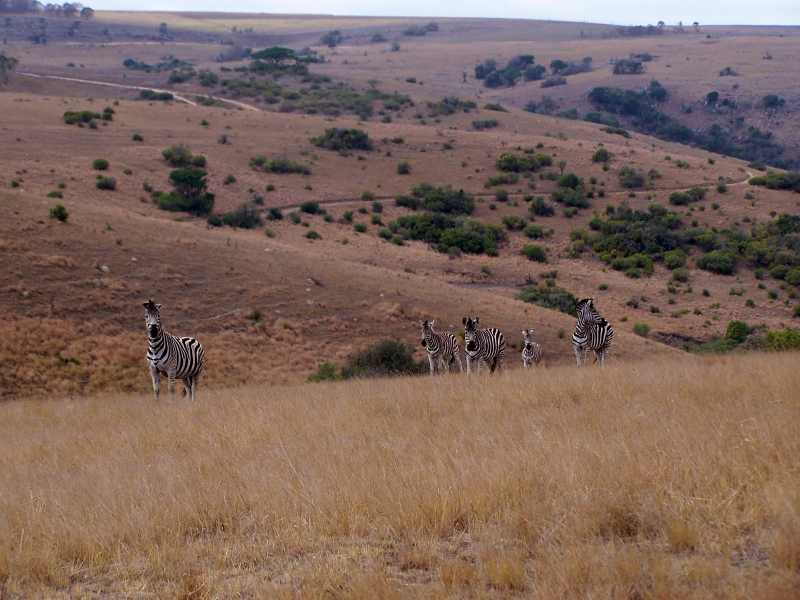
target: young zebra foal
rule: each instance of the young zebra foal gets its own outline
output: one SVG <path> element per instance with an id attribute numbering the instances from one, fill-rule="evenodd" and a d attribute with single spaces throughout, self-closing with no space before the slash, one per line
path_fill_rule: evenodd
<path id="1" fill-rule="evenodd" d="M 460 347 L 457 338 L 452 334 L 448 332 L 438 333 L 434 331 L 435 320 L 426 320 L 421 323 L 421 343 L 426 349 L 430 367 L 430 375 L 433 376 L 436 370 L 449 372 L 454 362 L 458 362 L 459 371 L 463 373 L 463 367 L 460 355 Z"/>
<path id="2" fill-rule="evenodd" d="M 467 375 L 471 374 L 471 365 L 474 360 L 476 364 L 476 373 L 479 373 L 481 360 L 488 365 L 491 373 L 501 368 L 505 350 L 505 341 L 502 332 L 495 328 L 479 329 L 479 317 L 472 318 L 468 316 L 462 319 L 465 329 L 465 350 L 467 362 Z"/>
<path id="3" fill-rule="evenodd" d="M 581 367 L 582 357 L 585 363 L 586 355 L 589 351 L 595 352 L 595 363 L 599 362 L 602 367 L 614 336 L 614 329 L 599 313 L 594 306 L 593 298 L 581 299 L 577 304 L 577 320 L 573 338 L 573 345 L 577 366 Z"/>
<path id="4" fill-rule="evenodd" d="M 145 308 L 145 320 L 148 337 L 148 347 L 147 358 L 155 397 L 158 401 L 160 390 L 160 378 L 162 374 L 168 376 L 168 387 L 170 394 L 174 398 L 175 379 L 182 379 L 184 386 L 184 395 L 188 392 L 192 401 L 195 400 L 198 381 L 204 365 L 204 349 L 195 338 L 173 336 L 162 329 L 160 318 L 160 304 L 155 304 L 151 299 L 143 304 Z"/>
<path id="5" fill-rule="evenodd" d="M 543 354 L 541 346 L 534 339 L 534 329 L 527 329 L 522 330 L 523 342 L 522 355 L 523 367 L 528 368 L 532 365 L 537 366 L 541 361 Z"/>

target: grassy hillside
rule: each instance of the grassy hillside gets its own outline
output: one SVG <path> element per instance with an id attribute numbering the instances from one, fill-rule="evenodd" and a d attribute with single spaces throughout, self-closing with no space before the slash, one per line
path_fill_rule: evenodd
<path id="1" fill-rule="evenodd" d="M 723 359 L 646 361 L 579 372 L 558 368 L 473 380 L 412 378 L 279 388 L 254 387 L 202 393 L 199 404 L 154 402 L 142 396 L 103 396 L 87 399 L 0 404 L 0 580 L 11 596 L 155 594 L 188 598 L 265 594 L 275 597 L 335 598 L 578 597 L 629 598 L 792 598 L 800 585 L 800 487 L 795 457 L 800 453 L 797 354 L 736 356 Z"/>

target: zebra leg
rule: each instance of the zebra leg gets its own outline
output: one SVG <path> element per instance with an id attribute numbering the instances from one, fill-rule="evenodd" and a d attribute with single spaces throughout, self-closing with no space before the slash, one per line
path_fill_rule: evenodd
<path id="1" fill-rule="evenodd" d="M 576 359 L 577 367 L 581 367 L 581 358 L 582 350 L 579 345 L 578 347 L 577 345 L 573 347 Z"/>
<path id="2" fill-rule="evenodd" d="M 160 372 L 152 365 L 150 365 L 150 372 L 155 400 L 159 400 L 160 388 Z"/>
<path id="3" fill-rule="evenodd" d="M 434 360 L 431 354 L 428 354 L 429 368 L 430 372 L 430 376 L 433 376 L 435 371 L 435 367 Z"/>
<path id="4" fill-rule="evenodd" d="M 175 399 L 176 375 L 173 373 L 168 373 L 168 388 L 170 395 L 170 399 L 174 401 Z"/>
<path id="5" fill-rule="evenodd" d="M 471 369 L 472 361 L 469 355 L 466 356 L 467 370 L 467 374 L 468 376 L 471 375 Z"/>
<path id="6" fill-rule="evenodd" d="M 463 365 L 461 359 L 460 354 L 456 353 L 455 356 L 455 360 L 457 361 L 460 373 L 463 373 Z"/>

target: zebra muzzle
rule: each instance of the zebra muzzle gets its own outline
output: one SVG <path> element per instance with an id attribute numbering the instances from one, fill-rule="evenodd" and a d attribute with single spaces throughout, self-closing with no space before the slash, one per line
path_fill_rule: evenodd
<path id="1" fill-rule="evenodd" d="M 427 344 L 426 340 L 422 339 L 424 340 L 421 340 L 421 345 L 424 347 L 428 346 L 427 345 Z"/>
<path id="2" fill-rule="evenodd" d="M 471 341 L 466 344 L 466 349 L 471 352 L 476 350 L 477 349 L 477 345 L 475 342 Z"/>

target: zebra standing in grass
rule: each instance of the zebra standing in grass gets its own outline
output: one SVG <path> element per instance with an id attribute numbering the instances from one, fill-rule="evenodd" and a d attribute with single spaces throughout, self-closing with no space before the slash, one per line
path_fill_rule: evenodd
<path id="1" fill-rule="evenodd" d="M 614 336 L 614 329 L 599 313 L 594 306 L 592 297 L 578 301 L 576 307 L 578 316 L 573 337 L 573 346 L 578 367 L 585 361 L 587 353 L 592 350 L 595 354 L 595 363 L 599 362 L 602 367 Z"/>
<path id="2" fill-rule="evenodd" d="M 480 372 L 480 361 L 485 362 L 489 367 L 491 372 L 501 368 L 505 350 L 505 340 L 501 331 L 493 328 L 485 329 L 479 329 L 479 317 L 472 318 L 468 316 L 461 319 L 465 329 L 465 349 L 467 364 L 467 375 L 471 374 L 471 362 L 476 361 L 476 373 Z"/>
<path id="3" fill-rule="evenodd" d="M 458 363 L 459 371 L 463 373 L 463 367 L 460 355 L 460 347 L 457 338 L 452 334 L 448 332 L 438 333 L 434 331 L 435 320 L 426 320 L 421 323 L 421 343 L 426 349 L 430 367 L 430 374 L 433 376 L 438 366 L 439 371 L 445 370 L 449 372 L 454 362 Z"/>
<path id="4" fill-rule="evenodd" d="M 184 386 L 184 395 L 188 392 L 192 401 L 195 400 L 197 384 L 204 365 L 204 349 L 195 338 L 173 336 L 162 329 L 160 318 L 160 304 L 156 304 L 149 300 L 143 304 L 145 308 L 145 319 L 148 336 L 148 350 L 147 357 L 155 398 L 159 398 L 161 373 L 168 377 L 168 387 L 170 394 L 174 398 L 175 379 L 182 379 Z"/>
<path id="5" fill-rule="evenodd" d="M 523 367 L 528 368 L 532 365 L 537 366 L 541 362 L 543 354 L 541 346 L 534 339 L 534 329 L 527 329 L 522 330 L 523 342 L 522 355 Z"/>

